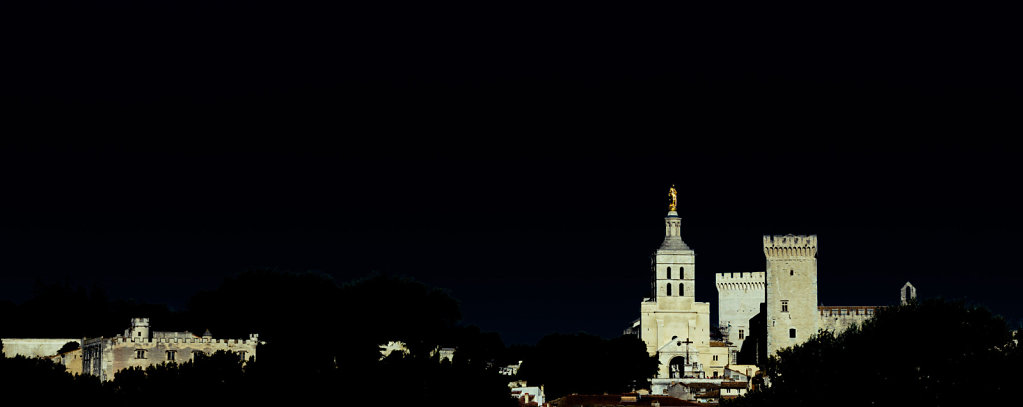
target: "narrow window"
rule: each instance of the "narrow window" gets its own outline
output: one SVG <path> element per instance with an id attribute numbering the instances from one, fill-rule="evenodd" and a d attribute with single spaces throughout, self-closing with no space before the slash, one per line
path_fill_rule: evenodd
<path id="1" fill-rule="evenodd" d="M 718 359 L 718 355 L 713 355 L 712 358 L 713 361 L 717 361 Z"/>
<path id="2" fill-rule="evenodd" d="M 789 333 L 790 338 L 796 338 L 796 329 L 792 328 L 790 328 Z"/>
<path id="3" fill-rule="evenodd" d="M 781 303 L 781 308 L 782 306 L 781 312 L 789 312 L 788 309 L 788 300 L 782 300 Z"/>
<path id="4" fill-rule="evenodd" d="M 245 355 L 246 357 L 246 352 L 244 351 L 239 351 L 238 353 L 240 357 L 240 360 L 244 362 L 245 360 L 246 362 Z"/>
<path id="5" fill-rule="evenodd" d="M 137 332 L 137 336 L 141 336 L 141 332 Z"/>
<path id="6" fill-rule="evenodd" d="M 684 267 L 680 267 L 680 272 L 679 277 L 680 279 L 684 279 L 685 278 Z"/>
<path id="7" fill-rule="evenodd" d="M 170 350 L 166 352 L 167 354 L 167 361 L 175 361 L 175 355 L 176 351 L 172 350 Z"/>
<path id="8" fill-rule="evenodd" d="M 738 332 L 738 338 L 740 339 L 744 339 L 744 331 L 743 329 L 739 329 Z"/>
<path id="9" fill-rule="evenodd" d="M 667 279 L 671 279 L 671 267 L 667 267 Z"/>
<path id="10" fill-rule="evenodd" d="M 667 284 L 667 289 L 666 294 L 667 296 L 671 296 L 672 294 L 672 287 L 670 283 Z"/>
<path id="11" fill-rule="evenodd" d="M 684 284 L 680 283 L 679 286 L 679 296 L 684 296 Z"/>
<path id="12" fill-rule="evenodd" d="M 136 358 L 139 359 L 144 359 L 145 357 L 145 350 L 136 350 Z"/>
<path id="13" fill-rule="evenodd" d="M 794 274 L 794 270 L 790 270 L 790 276 L 793 276 Z"/>

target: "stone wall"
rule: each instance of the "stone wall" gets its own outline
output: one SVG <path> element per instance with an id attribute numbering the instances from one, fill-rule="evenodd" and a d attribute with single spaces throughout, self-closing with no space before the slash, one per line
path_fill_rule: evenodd
<path id="1" fill-rule="evenodd" d="M 2 352 L 7 357 L 13 357 L 19 355 L 27 357 L 48 357 L 56 355 L 58 350 L 67 343 L 72 341 L 77 342 L 81 345 L 84 342 L 82 338 L 2 338 L 3 347 Z"/>
<path id="2" fill-rule="evenodd" d="M 879 307 L 873 306 L 819 306 L 819 329 L 826 330 L 838 334 L 848 329 L 854 325 L 859 325 L 873 316 L 875 311 Z"/>
<path id="3" fill-rule="evenodd" d="M 48 357 L 56 363 L 63 365 L 67 370 L 67 371 L 73 375 L 78 375 L 82 373 L 82 357 L 83 353 L 81 348 L 75 350 Z"/>
<path id="4" fill-rule="evenodd" d="M 256 347 L 260 342 L 255 337 L 248 339 L 216 339 L 205 337 L 179 338 L 181 337 L 143 338 L 118 336 L 113 338 L 100 338 L 90 339 L 84 348 L 83 363 L 83 370 L 97 376 L 102 380 L 112 380 L 115 373 L 125 368 L 136 367 L 144 368 L 149 366 L 167 362 L 183 363 L 192 360 L 198 351 L 208 355 L 220 350 L 238 353 L 246 360 L 250 357 L 255 357 Z"/>
<path id="5" fill-rule="evenodd" d="M 765 301 L 765 272 L 740 272 L 738 273 L 715 273 L 715 281 L 718 293 L 718 325 L 727 336 L 727 340 L 735 345 L 736 349 L 741 349 L 743 341 L 751 334 L 749 320 L 759 312 L 761 303 Z"/>

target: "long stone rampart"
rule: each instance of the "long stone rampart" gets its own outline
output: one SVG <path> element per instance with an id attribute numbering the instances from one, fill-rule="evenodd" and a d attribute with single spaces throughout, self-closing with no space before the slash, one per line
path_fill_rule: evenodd
<path id="1" fill-rule="evenodd" d="M 3 346 L 2 352 L 5 357 L 13 357 L 19 355 L 27 357 L 47 357 L 56 355 L 58 350 L 64 345 L 69 342 L 78 342 L 81 346 L 84 341 L 82 338 L 2 338 Z"/>

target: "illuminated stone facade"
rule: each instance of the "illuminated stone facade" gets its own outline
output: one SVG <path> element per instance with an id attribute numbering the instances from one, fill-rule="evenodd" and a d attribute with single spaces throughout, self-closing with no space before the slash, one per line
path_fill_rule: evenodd
<path id="1" fill-rule="evenodd" d="M 749 321 L 760 312 L 760 305 L 765 302 L 765 272 L 740 272 L 736 273 L 715 273 L 715 283 L 718 293 L 718 326 L 721 330 L 725 340 L 731 342 L 737 349 L 741 349 L 745 339 L 752 334 L 752 328 Z"/>
<path id="2" fill-rule="evenodd" d="M 652 296 L 641 303 L 641 315 L 638 328 L 640 337 L 645 343 L 649 354 L 658 358 L 660 365 L 653 387 L 666 387 L 670 379 L 713 377 L 723 376 L 725 367 L 728 363 L 728 348 L 724 343 L 710 340 L 710 303 L 695 301 L 695 254 L 681 238 L 681 221 L 676 211 L 670 211 L 665 219 L 665 238 L 654 256 L 652 265 L 654 276 Z"/>
<path id="3" fill-rule="evenodd" d="M 804 342 L 819 330 L 819 317 L 817 295 L 817 236 L 787 235 L 783 236 L 764 236 L 764 251 L 767 262 L 766 277 L 766 293 L 767 353 L 772 354 L 780 349 Z"/>
<path id="4" fill-rule="evenodd" d="M 258 334 L 250 334 L 249 339 L 214 339 L 208 332 L 202 336 L 195 335 L 189 332 L 150 332 L 149 318 L 133 318 L 129 329 L 125 330 L 124 334 L 109 338 L 103 337 L 86 339 L 82 349 L 82 372 L 94 375 L 105 381 L 112 380 L 116 372 L 129 367 L 146 367 L 166 362 L 180 363 L 192 360 L 195 354 L 201 352 L 208 355 L 220 350 L 237 353 L 244 360 L 255 358 L 257 345 L 261 343 L 258 339 Z"/>
<path id="5" fill-rule="evenodd" d="M 839 333 L 872 317 L 878 306 L 819 306 L 817 281 L 817 235 L 791 235 L 763 236 L 763 247 L 766 263 L 765 272 L 715 273 L 715 283 L 718 293 L 718 320 L 716 326 L 710 325 L 710 303 L 695 301 L 695 253 L 681 238 L 681 220 L 676 210 L 670 210 L 665 218 L 665 238 L 651 260 L 652 295 L 642 301 L 640 317 L 625 330 L 625 334 L 634 334 L 644 341 L 649 355 L 656 356 L 661 365 L 652 383 L 651 393 L 657 394 L 678 383 L 711 380 L 726 376 L 730 368 L 737 368 L 752 376 L 756 371 L 756 363 L 784 348 L 802 343 L 822 330 Z M 915 297 L 915 289 L 908 282 L 902 291 L 904 296 Z M 721 341 L 710 339 L 714 328 L 721 334 Z"/>

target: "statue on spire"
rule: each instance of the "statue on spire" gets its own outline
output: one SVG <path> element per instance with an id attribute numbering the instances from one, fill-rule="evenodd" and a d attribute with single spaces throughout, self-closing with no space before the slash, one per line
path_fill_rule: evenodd
<path id="1" fill-rule="evenodd" d="M 669 211 L 676 211 L 677 205 L 677 192 L 673 184 L 669 190 L 668 196 L 672 199 L 669 205 Z"/>

